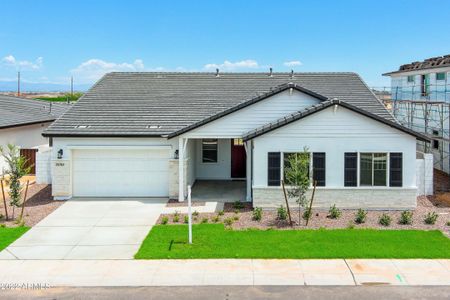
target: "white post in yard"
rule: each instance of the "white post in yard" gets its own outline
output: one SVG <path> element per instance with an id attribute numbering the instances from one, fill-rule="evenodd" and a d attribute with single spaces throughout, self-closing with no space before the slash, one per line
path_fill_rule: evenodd
<path id="1" fill-rule="evenodd" d="M 187 194 L 188 202 L 188 236 L 189 244 L 192 244 L 192 217 L 191 200 L 191 187 L 192 186 L 188 185 L 188 196 Z"/>

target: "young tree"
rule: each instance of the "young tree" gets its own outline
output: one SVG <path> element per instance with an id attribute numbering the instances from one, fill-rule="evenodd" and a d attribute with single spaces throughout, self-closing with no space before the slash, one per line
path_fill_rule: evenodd
<path id="1" fill-rule="evenodd" d="M 289 186 L 288 193 L 289 198 L 295 199 L 295 200 L 299 207 L 299 225 L 301 221 L 301 208 L 306 206 L 307 202 L 306 193 L 310 185 L 309 167 L 310 165 L 310 155 L 306 146 L 302 152 L 290 154 L 285 162 L 285 166 L 284 170 L 285 180 L 286 184 Z"/>
<path id="2" fill-rule="evenodd" d="M 31 166 L 27 166 L 27 159 L 20 155 L 20 151 L 18 147 L 12 144 L 8 144 L 6 149 L 0 146 L 0 155 L 3 156 L 7 164 L 7 168 L 4 170 L 4 174 L 8 176 L 10 202 L 10 204 L 13 208 L 12 215 L 12 220 L 14 218 L 15 207 L 19 208 L 21 204 L 21 197 L 22 187 L 20 183 L 20 179 L 31 171 Z"/>

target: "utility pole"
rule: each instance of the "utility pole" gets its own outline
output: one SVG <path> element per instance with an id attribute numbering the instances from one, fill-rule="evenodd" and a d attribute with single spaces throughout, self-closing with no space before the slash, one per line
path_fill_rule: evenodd
<path id="1" fill-rule="evenodd" d="M 18 71 L 18 79 L 17 92 L 19 98 L 20 96 L 20 71 Z"/>

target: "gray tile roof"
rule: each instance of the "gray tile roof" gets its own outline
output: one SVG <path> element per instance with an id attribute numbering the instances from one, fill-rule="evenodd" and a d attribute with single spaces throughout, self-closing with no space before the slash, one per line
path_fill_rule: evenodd
<path id="1" fill-rule="evenodd" d="M 387 75 L 412 71 L 420 70 L 437 68 L 442 67 L 450 67 L 450 54 L 448 55 L 441 56 L 429 58 L 422 61 L 417 61 L 406 64 L 400 65 L 399 70 L 391 72 L 385 73 L 382 75 Z"/>
<path id="2" fill-rule="evenodd" d="M 320 111 L 334 105 L 339 105 L 373 119 L 391 127 L 392 127 L 411 135 L 422 141 L 428 142 L 430 141 L 428 137 L 403 126 L 396 122 L 391 121 L 381 117 L 375 114 L 368 112 L 357 107 L 342 101 L 333 99 L 335 100 L 327 100 L 297 112 L 284 117 L 248 132 L 243 136 L 243 140 L 246 141 L 254 138 L 286 125 L 296 121 Z"/>
<path id="3" fill-rule="evenodd" d="M 120 72 L 107 74 L 98 82 L 66 113 L 46 130 L 45 135 L 56 136 L 167 136 L 215 115 L 260 96 L 280 86 L 291 83 L 327 98 L 336 98 L 393 121 L 393 117 L 365 84 L 356 73 L 293 73 L 273 73 L 271 77 L 266 73 L 220 73 L 218 77 L 213 73 L 206 73 Z"/>
<path id="4" fill-rule="evenodd" d="M 51 103 L 46 101 L 22 98 L 3 95 L 0 95 L 0 129 L 44 122 L 50 122 L 55 120 L 63 114 L 71 105 L 60 103 Z"/>

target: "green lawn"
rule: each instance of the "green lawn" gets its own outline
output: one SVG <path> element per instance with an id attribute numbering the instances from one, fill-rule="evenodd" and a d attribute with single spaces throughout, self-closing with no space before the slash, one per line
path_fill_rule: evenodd
<path id="1" fill-rule="evenodd" d="M 224 224 L 202 224 L 193 226 L 193 245 L 187 244 L 187 225 L 160 225 L 154 226 L 144 241 L 134 258 L 141 259 L 184 258 L 450 258 L 450 240 L 439 231 L 401 230 L 344 229 L 328 230 L 249 230 L 241 231 L 224 229 Z"/>
<path id="2" fill-rule="evenodd" d="M 0 228 L 0 251 L 7 247 L 9 245 L 21 236 L 27 231 L 29 230 L 29 227 L 21 226 L 23 227 L 13 227 L 9 228 L 9 227 L 4 228 Z"/>

